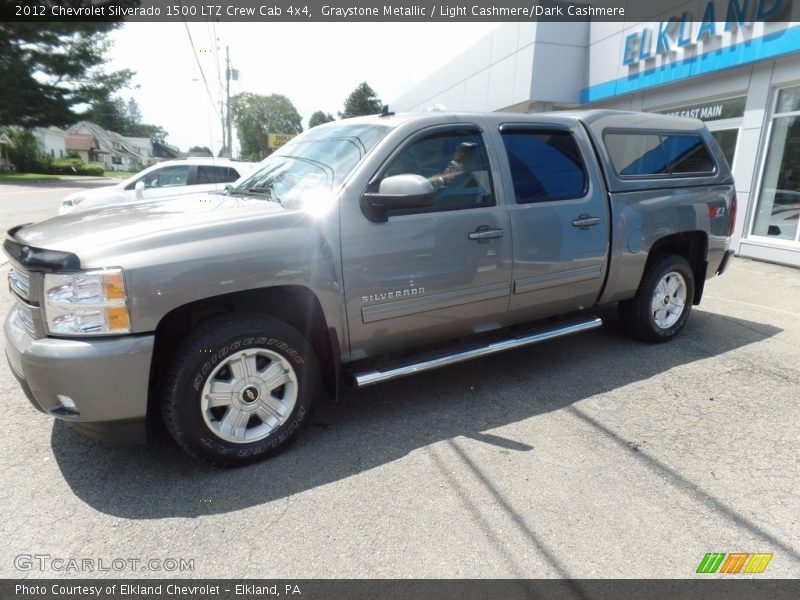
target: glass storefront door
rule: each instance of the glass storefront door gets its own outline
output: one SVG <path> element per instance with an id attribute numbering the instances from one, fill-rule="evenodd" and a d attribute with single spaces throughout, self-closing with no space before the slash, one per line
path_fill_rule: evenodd
<path id="1" fill-rule="evenodd" d="M 792 244 L 800 244 L 800 229 L 798 225 L 800 218 L 800 86 L 779 91 L 775 114 L 773 118 L 771 133 L 752 231 L 752 235 Z"/>

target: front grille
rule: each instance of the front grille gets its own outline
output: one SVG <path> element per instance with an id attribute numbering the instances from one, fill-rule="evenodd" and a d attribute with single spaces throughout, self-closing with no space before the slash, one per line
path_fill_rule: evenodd
<path id="1" fill-rule="evenodd" d="M 9 285 L 15 300 L 16 316 L 17 322 L 37 340 L 45 336 L 45 331 L 43 326 L 41 310 L 35 300 L 40 292 L 41 284 L 35 273 L 33 274 L 17 266 L 11 266 L 8 273 Z"/>
<path id="2" fill-rule="evenodd" d="M 14 267 L 11 267 L 8 275 L 10 287 L 20 296 L 25 299 L 30 299 L 30 278 L 27 273 Z"/>

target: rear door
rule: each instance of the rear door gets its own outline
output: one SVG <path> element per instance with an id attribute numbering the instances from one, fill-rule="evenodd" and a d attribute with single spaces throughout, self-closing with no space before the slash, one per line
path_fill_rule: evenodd
<path id="1" fill-rule="evenodd" d="M 506 316 L 511 284 L 511 237 L 507 210 L 495 181 L 500 173 L 494 157 L 487 151 L 481 126 L 477 122 L 426 128 L 413 134 L 401 143 L 372 177 L 367 191 L 377 191 L 382 180 L 393 175 L 412 174 L 424 176 L 437 188 L 432 206 L 389 215 L 385 222 L 372 222 L 357 200 L 343 203 L 341 219 L 343 269 L 352 355 L 359 357 L 451 338 L 501 326 Z"/>
<path id="2" fill-rule="evenodd" d="M 508 200 L 513 240 L 513 282 L 509 318 L 514 321 L 545 317 L 582 309 L 595 303 L 604 281 L 609 234 L 608 202 L 592 148 L 580 124 L 565 119 L 561 122 L 504 123 L 495 134 L 499 137 L 498 148 L 505 165 L 505 187 L 511 191 Z"/>

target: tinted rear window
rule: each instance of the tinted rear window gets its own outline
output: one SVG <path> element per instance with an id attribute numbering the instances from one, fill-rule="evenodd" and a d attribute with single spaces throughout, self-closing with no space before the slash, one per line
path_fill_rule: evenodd
<path id="1" fill-rule="evenodd" d="M 680 135 L 663 136 L 663 144 L 669 165 L 670 172 L 678 174 L 689 173 L 709 173 L 714 171 L 714 164 L 704 144 L 699 136 Z"/>
<path id="2" fill-rule="evenodd" d="M 620 176 L 654 176 L 676 174 L 706 174 L 714 172 L 714 164 L 700 136 L 679 134 L 608 133 L 603 138 L 614 168 Z"/>
<path id="3" fill-rule="evenodd" d="M 614 167 L 620 175 L 627 176 L 667 174 L 667 163 L 659 136 L 654 134 L 628 134 L 613 133 L 605 135 L 605 142 Z"/>
<path id="4" fill-rule="evenodd" d="M 233 169 L 228 167 L 214 166 L 197 166 L 197 184 L 211 184 L 232 182 L 239 178 L 238 173 Z"/>
<path id="5" fill-rule="evenodd" d="M 502 135 L 509 162 L 517 203 L 530 203 L 580 197 L 584 195 L 586 187 L 586 174 L 579 151 L 571 134 L 564 131 L 549 131 L 522 130 L 508 132 L 504 131 Z"/>

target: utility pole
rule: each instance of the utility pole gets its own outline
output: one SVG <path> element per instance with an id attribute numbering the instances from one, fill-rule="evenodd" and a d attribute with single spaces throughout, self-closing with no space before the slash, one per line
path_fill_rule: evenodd
<path id="1" fill-rule="evenodd" d="M 221 142 L 222 148 L 220 153 L 220 157 L 225 155 L 226 133 L 226 121 L 224 107 L 224 102 L 222 98 L 220 98 L 219 103 L 220 114 L 222 135 Z"/>
<path id="2" fill-rule="evenodd" d="M 226 45 L 226 104 L 227 108 L 226 119 L 226 132 L 227 136 L 225 144 L 226 148 L 226 154 L 228 158 L 232 158 L 232 141 L 231 118 L 230 93 L 230 81 L 232 76 L 232 72 L 230 62 L 229 46 Z M 237 72 L 235 78 L 238 79 L 238 74 Z"/>

